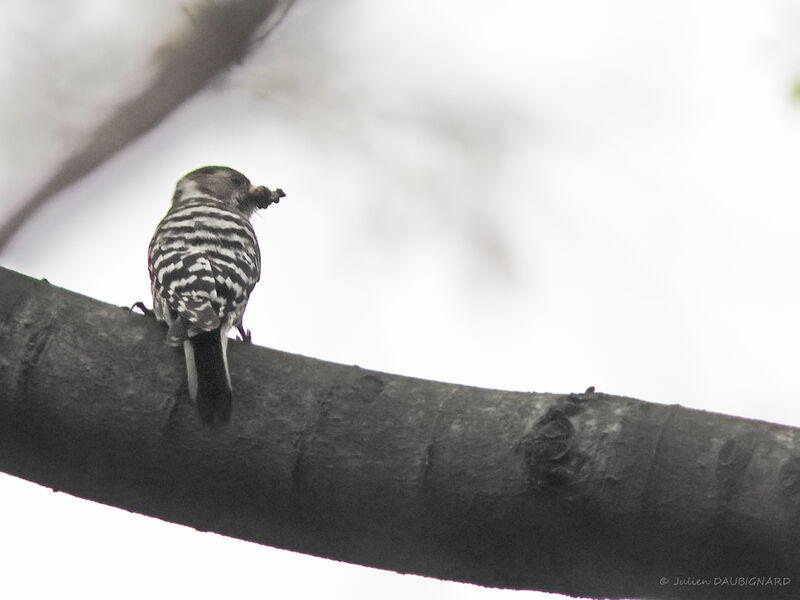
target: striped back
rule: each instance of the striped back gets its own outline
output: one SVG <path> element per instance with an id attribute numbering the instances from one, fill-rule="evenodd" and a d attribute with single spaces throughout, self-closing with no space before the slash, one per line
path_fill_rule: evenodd
<path id="1" fill-rule="evenodd" d="M 170 322 L 174 320 L 173 311 L 187 320 L 190 326 L 209 332 L 224 323 L 228 329 L 239 322 L 250 293 L 260 277 L 260 252 L 253 228 L 247 218 L 224 202 L 210 197 L 188 198 L 174 205 L 157 227 L 149 247 L 149 268 L 157 317 Z"/>

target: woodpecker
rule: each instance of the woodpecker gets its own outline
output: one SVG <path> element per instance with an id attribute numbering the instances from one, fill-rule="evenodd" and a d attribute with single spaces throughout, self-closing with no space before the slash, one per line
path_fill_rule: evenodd
<path id="1" fill-rule="evenodd" d="M 157 226 L 149 246 L 148 261 L 155 317 L 168 324 L 167 343 L 175 347 L 183 346 L 186 362 L 188 390 L 203 422 L 226 421 L 230 418 L 232 389 L 227 360 L 228 331 L 236 325 L 245 337 L 242 319 L 250 294 L 260 278 L 260 251 L 255 234 L 249 220 L 255 209 L 267 207 L 285 195 L 281 189 L 271 191 L 262 186 L 252 186 L 246 177 L 234 169 L 220 166 L 206 166 L 188 173 L 178 181 L 169 211 Z"/>

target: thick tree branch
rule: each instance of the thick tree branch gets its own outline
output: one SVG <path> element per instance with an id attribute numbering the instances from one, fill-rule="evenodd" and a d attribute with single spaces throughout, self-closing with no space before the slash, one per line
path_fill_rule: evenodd
<path id="1" fill-rule="evenodd" d="M 494 391 L 389 375 L 230 342 L 230 361 L 234 387 L 234 412 L 229 425 L 204 427 L 183 389 L 183 361 L 179 352 L 165 345 L 163 329 L 154 320 L 0 269 L 0 470 L 71 494 L 201 529 L 260 543 L 371 566 L 493 586 L 547 590 L 592 597 L 701 598 L 796 598 L 800 590 L 800 431 L 788 427 L 600 394 L 547 394 Z M 739 578 L 778 579 L 714 584 L 677 585 L 676 578 Z"/>

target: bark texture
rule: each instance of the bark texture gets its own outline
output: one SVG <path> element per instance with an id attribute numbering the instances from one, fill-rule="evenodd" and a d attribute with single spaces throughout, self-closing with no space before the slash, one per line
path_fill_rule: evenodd
<path id="1" fill-rule="evenodd" d="M 0 470 L 84 498 L 225 535 L 338 560 L 490 586 L 544 590 L 582 596 L 620 598 L 800 598 L 800 429 L 601 394 L 551 394 L 496 391 L 402 377 L 316 360 L 232 341 L 228 350 L 235 397 L 230 424 L 204 426 L 186 393 L 183 355 L 164 344 L 164 329 L 153 320 L 0 268 Z"/>

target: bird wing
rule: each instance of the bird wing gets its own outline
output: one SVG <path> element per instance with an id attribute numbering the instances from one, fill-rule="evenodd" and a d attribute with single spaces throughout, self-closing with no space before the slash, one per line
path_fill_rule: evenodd
<path id="1" fill-rule="evenodd" d="M 168 342 L 174 345 L 203 331 L 210 331 L 224 324 L 226 332 L 230 326 L 239 322 L 249 295 L 260 276 L 260 253 L 254 231 L 248 220 L 234 211 L 198 202 L 190 202 L 172 210 L 159 225 L 150 246 L 150 271 L 153 282 L 154 304 L 158 304 L 157 296 L 162 297 L 169 311 L 162 311 L 162 318 L 171 324 Z M 176 317 L 181 317 L 186 323 L 175 324 Z"/>

